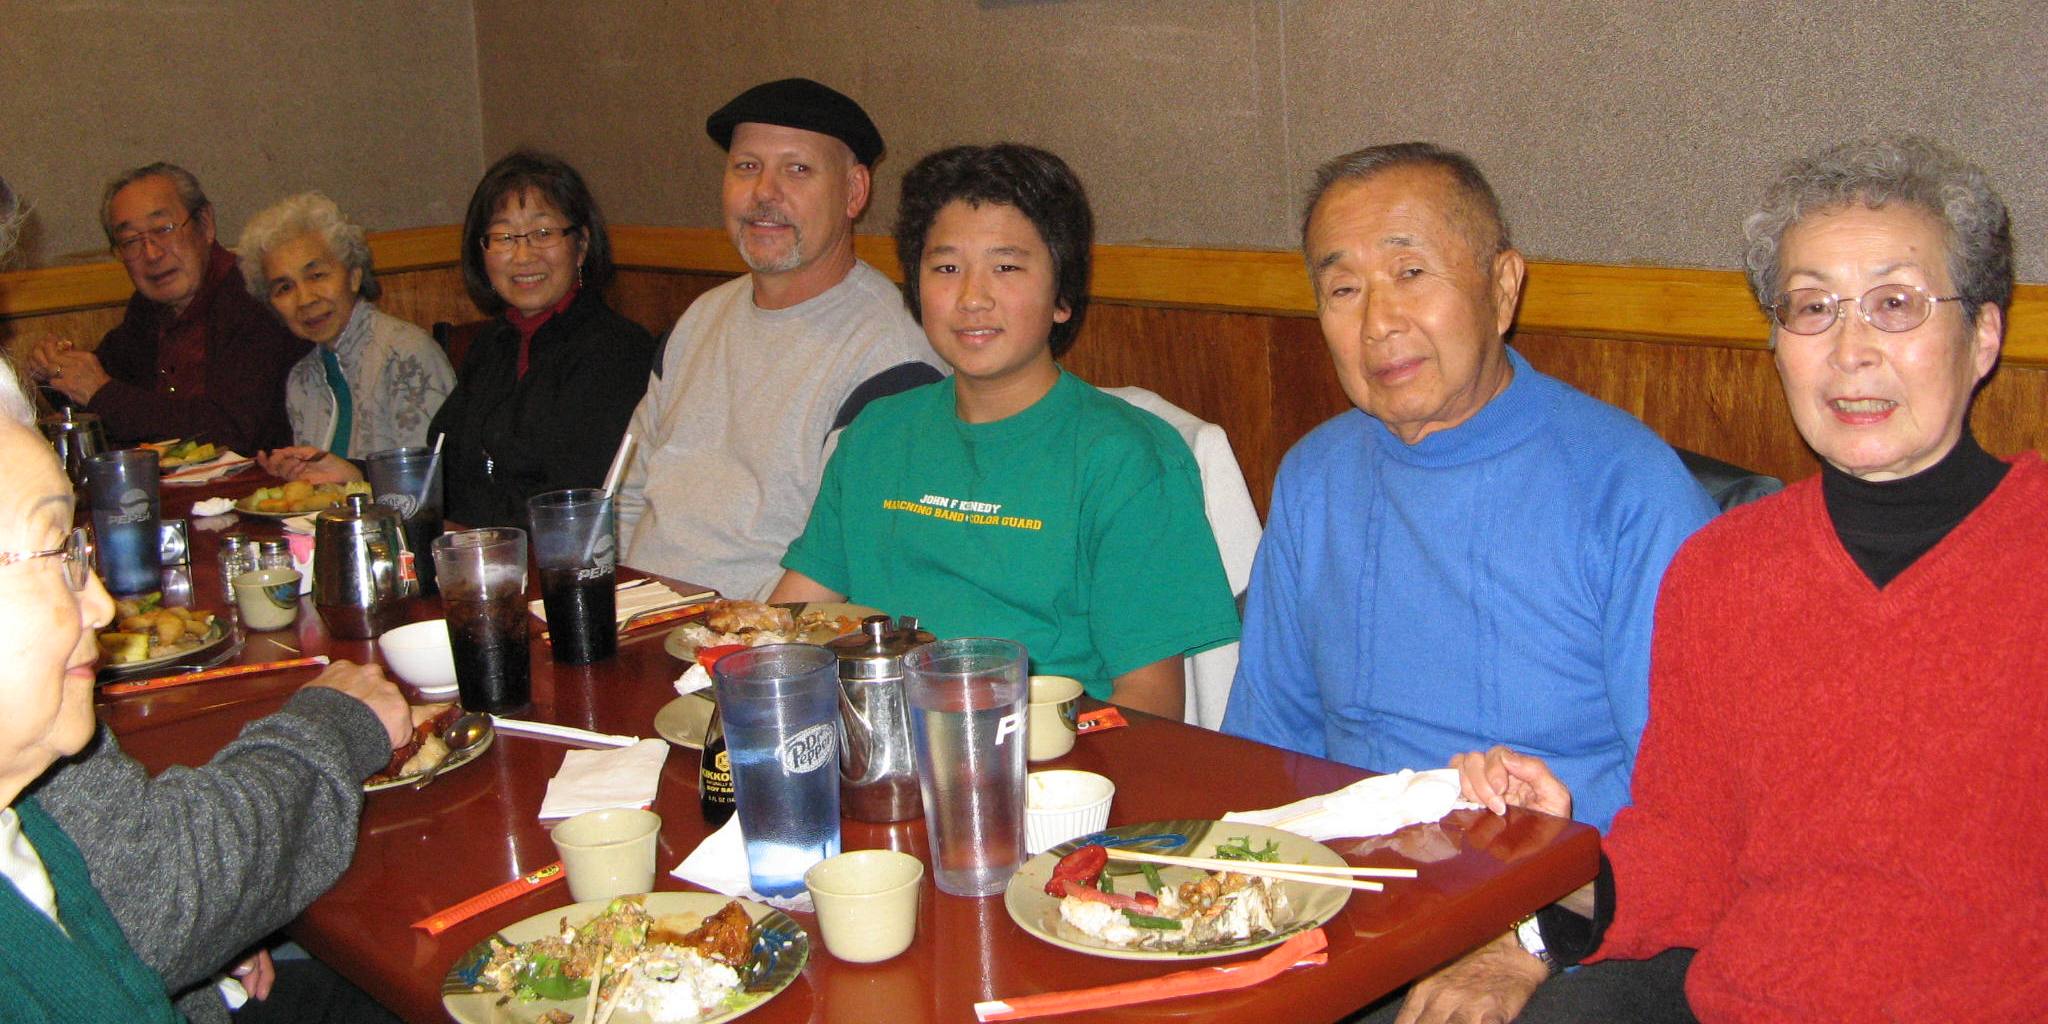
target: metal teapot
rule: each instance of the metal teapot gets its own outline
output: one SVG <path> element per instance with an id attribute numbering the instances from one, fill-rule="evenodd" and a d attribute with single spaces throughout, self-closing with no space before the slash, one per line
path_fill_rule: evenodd
<path id="1" fill-rule="evenodd" d="M 903 656 L 913 649 L 933 641 L 934 635 L 919 628 L 916 618 L 905 616 L 893 624 L 887 614 L 866 617 L 858 630 L 826 644 L 839 658 L 841 738 L 840 755 L 842 813 L 860 821 L 889 822 L 913 819 L 923 814 L 904 683 Z"/>
<path id="2" fill-rule="evenodd" d="M 60 413 L 42 417 L 39 422 L 42 431 L 52 446 L 75 487 L 85 482 L 87 461 L 93 456 L 108 450 L 107 439 L 99 415 L 87 412 L 75 412 L 67 405 Z"/>
<path id="3" fill-rule="evenodd" d="M 407 589 L 400 570 L 405 549 L 396 512 L 371 502 L 367 494 L 349 494 L 346 507 L 324 510 L 316 519 L 313 565 L 315 606 L 330 634 L 340 639 L 372 639 L 395 623 Z"/>

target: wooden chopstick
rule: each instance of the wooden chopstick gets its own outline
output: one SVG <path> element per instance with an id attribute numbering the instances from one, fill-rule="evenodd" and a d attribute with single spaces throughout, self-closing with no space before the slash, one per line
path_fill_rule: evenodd
<path id="1" fill-rule="evenodd" d="M 1111 847 L 1108 851 L 1109 859 L 1180 866 L 1213 871 L 1226 871 L 1275 879 L 1350 888 L 1362 891 L 1383 891 L 1384 886 L 1377 882 L 1353 880 L 1353 876 L 1406 879 L 1417 877 L 1416 869 L 1290 864 L 1274 864 L 1262 862 L 1174 856 Z"/>

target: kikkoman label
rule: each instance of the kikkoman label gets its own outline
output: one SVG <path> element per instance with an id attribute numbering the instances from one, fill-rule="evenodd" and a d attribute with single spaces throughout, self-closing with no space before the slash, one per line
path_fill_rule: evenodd
<path id="1" fill-rule="evenodd" d="M 836 761 L 836 728 L 831 722 L 805 729 L 786 741 L 779 750 L 780 762 L 785 772 L 791 774 L 804 774 Z"/>

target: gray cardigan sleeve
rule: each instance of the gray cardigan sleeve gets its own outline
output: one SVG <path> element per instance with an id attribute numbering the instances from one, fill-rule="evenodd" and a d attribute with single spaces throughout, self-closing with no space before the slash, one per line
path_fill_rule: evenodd
<path id="1" fill-rule="evenodd" d="M 279 712 L 251 723 L 202 768 L 173 767 L 152 778 L 103 727 L 90 748 L 47 775 L 34 795 L 80 848 L 98 890 L 136 950 L 174 992 L 206 979 L 237 954 L 294 917 L 336 880 L 352 859 L 362 800 L 360 781 L 388 762 L 389 739 L 369 707 L 337 690 L 313 686 L 293 695 Z"/>

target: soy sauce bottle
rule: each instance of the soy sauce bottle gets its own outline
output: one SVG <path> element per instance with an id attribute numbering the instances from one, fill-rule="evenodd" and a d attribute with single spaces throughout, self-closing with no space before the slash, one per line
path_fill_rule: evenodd
<path id="1" fill-rule="evenodd" d="M 724 825 L 736 810 L 731 764 L 719 709 L 714 704 L 702 747 L 698 782 L 701 812 L 708 827 L 715 829 Z"/>

